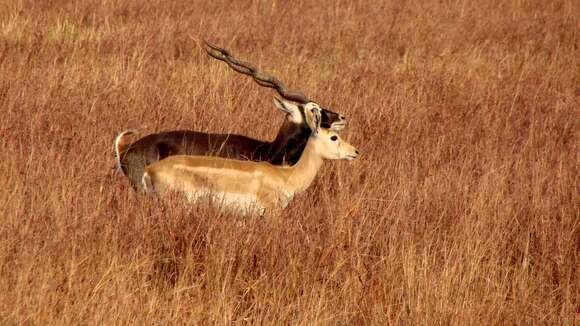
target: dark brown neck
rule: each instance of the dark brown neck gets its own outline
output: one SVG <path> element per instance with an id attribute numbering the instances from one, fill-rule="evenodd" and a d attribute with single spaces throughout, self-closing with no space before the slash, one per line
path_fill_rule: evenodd
<path id="1" fill-rule="evenodd" d="M 310 135 L 310 130 L 299 124 L 293 123 L 286 118 L 275 139 L 267 145 L 262 147 L 259 149 L 261 158 L 275 165 L 280 165 L 284 164 L 293 165 L 299 160 Z"/>

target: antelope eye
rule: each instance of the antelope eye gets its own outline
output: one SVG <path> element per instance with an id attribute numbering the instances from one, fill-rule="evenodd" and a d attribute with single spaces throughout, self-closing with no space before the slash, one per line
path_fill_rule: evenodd
<path id="1" fill-rule="evenodd" d="M 339 138 L 335 135 L 331 137 L 332 142 L 333 141 L 335 141 Z"/>

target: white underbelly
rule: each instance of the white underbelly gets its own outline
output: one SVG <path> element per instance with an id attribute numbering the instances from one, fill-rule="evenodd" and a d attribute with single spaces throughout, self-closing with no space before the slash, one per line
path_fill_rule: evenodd
<path id="1" fill-rule="evenodd" d="M 185 193 L 190 202 L 195 203 L 201 200 L 207 200 L 212 204 L 217 206 L 223 211 L 233 212 L 244 215 L 248 215 L 254 213 L 263 214 L 264 210 L 257 197 L 253 195 L 226 192 L 222 193 L 215 193 L 208 191 L 201 190 L 193 193 Z"/>

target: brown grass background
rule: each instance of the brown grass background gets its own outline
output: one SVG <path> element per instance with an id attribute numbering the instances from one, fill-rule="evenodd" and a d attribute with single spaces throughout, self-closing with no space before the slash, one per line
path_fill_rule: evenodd
<path id="1" fill-rule="evenodd" d="M 580 156 L 580 3 L 576 1 L 235 1 L 15 1 L 0 0 L 0 217 L 0 324 L 148 324 L 171 323 L 228 324 L 457 324 L 577 324 L 580 319 Z M 262 139 L 272 139 L 283 120 L 272 104 L 273 90 L 264 89 L 205 55 L 198 40 L 204 37 L 226 47 L 329 108 L 346 115 L 350 123 L 343 136 L 363 153 L 357 162 L 327 162 L 313 185 L 281 214 L 265 218 L 219 215 L 215 209 L 199 205 L 191 209 L 176 199 L 160 202 L 133 191 L 114 167 L 111 145 L 116 133 L 127 128 L 145 127 L 145 134 L 162 130 L 181 129 L 239 133 Z"/>

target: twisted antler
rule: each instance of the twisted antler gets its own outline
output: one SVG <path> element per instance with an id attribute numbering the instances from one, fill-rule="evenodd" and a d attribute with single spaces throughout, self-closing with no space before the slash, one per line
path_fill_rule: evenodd
<path id="1" fill-rule="evenodd" d="M 225 62 L 235 71 L 247 75 L 252 76 L 255 82 L 261 86 L 275 89 L 282 97 L 288 100 L 305 104 L 311 101 L 305 96 L 305 94 L 299 91 L 294 91 L 288 90 L 282 82 L 273 76 L 264 74 L 255 67 L 249 63 L 239 60 L 232 56 L 228 50 L 218 47 L 210 43 L 206 40 L 204 40 L 205 45 L 207 46 L 206 51 L 211 57 Z M 216 54 L 212 51 L 216 51 L 221 53 L 221 55 Z"/>

